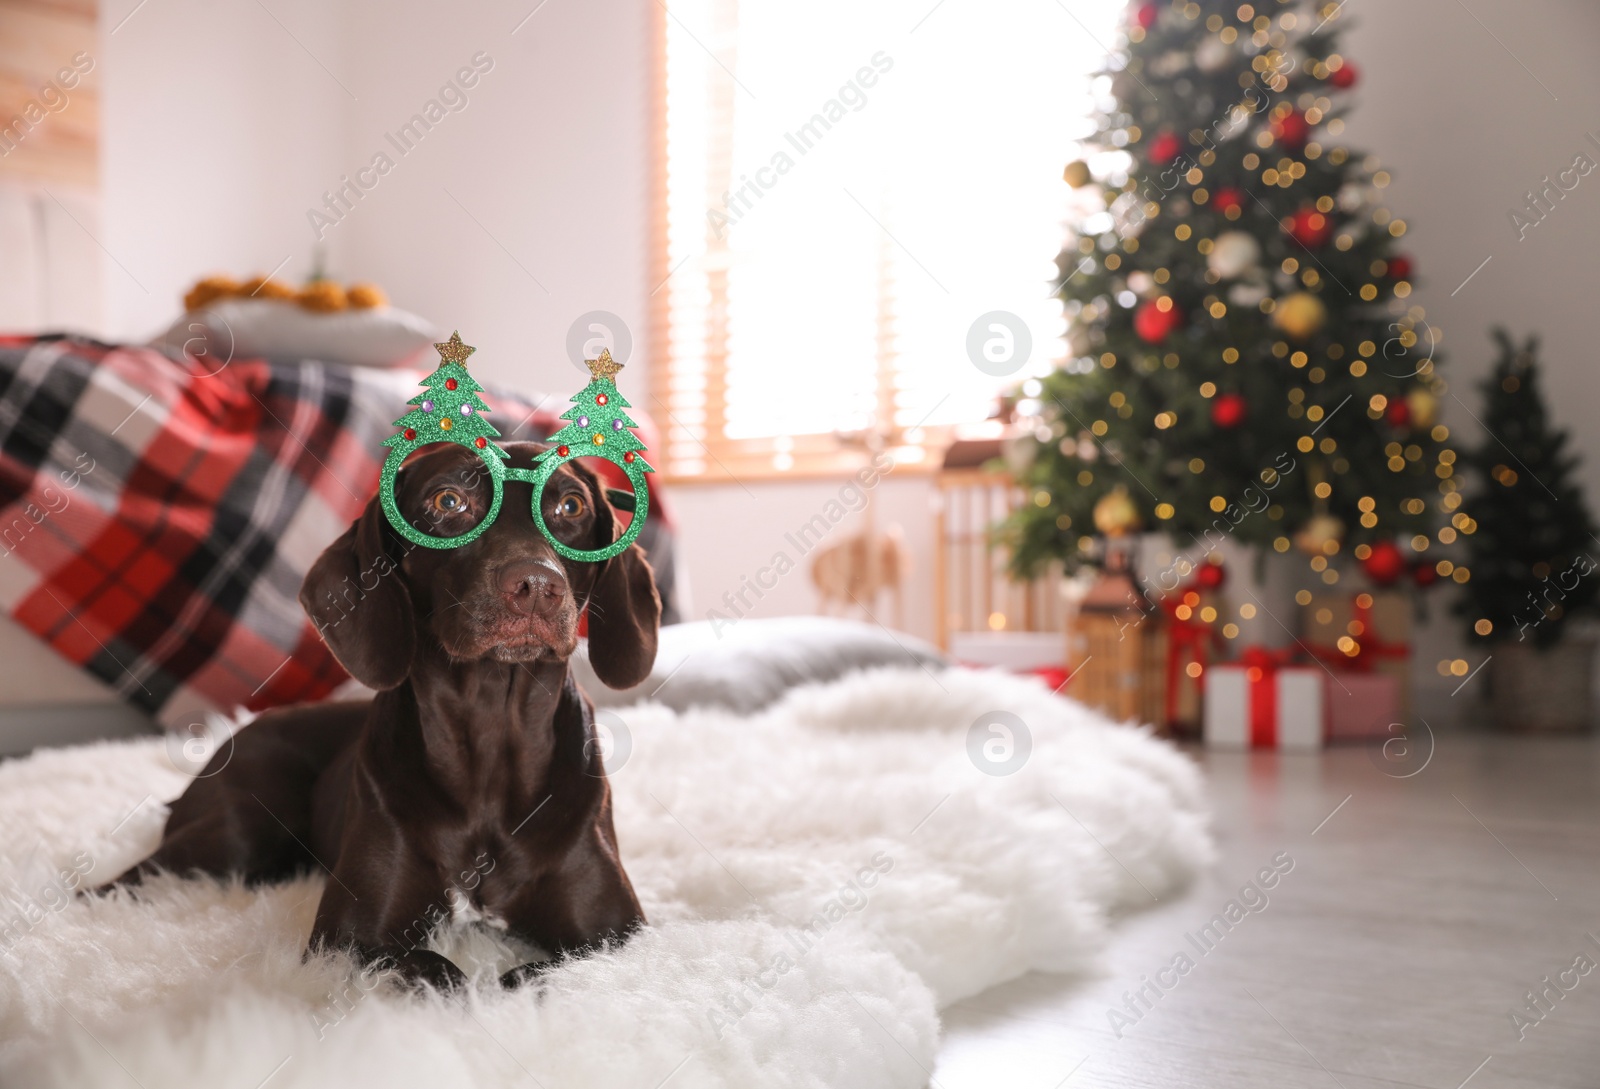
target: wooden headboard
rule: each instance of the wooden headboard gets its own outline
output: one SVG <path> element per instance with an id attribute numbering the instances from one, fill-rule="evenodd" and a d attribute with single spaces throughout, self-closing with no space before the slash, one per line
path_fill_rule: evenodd
<path id="1" fill-rule="evenodd" d="M 99 187 L 98 11 L 94 0 L 0 0 L 0 255 L 0 331 L 71 328 L 99 330 L 101 269 Z"/>
<path id="2" fill-rule="evenodd" d="M 98 331 L 101 312 L 100 286 L 99 133 L 97 5 L 91 0 L 0 0 L 0 333 L 70 328 Z M 65 736 L 57 722 L 42 734 L 36 705 L 17 713 L 13 705 L 57 704 L 70 722 L 97 722 L 106 715 L 127 717 L 108 687 L 71 665 L 8 618 L 0 618 L 0 657 L 12 665 L 0 678 L 0 752 L 15 752 Z"/>

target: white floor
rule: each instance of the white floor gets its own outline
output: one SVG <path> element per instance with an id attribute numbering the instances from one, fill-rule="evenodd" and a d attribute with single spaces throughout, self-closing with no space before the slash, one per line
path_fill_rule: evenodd
<path id="1" fill-rule="evenodd" d="M 1407 779 L 1420 760 L 1347 747 L 1316 756 L 1200 753 L 1212 782 L 1222 859 L 1211 876 L 1183 896 L 1120 923 L 1103 978 L 1028 977 L 958 1004 L 945 1016 L 945 1044 L 930 1083 L 942 1089 L 1003 1086 L 1013 1089 L 1191 1087 L 1505 1089 L 1600 1087 L 1600 971 L 1570 971 L 1581 953 L 1600 966 L 1600 743 L 1593 739 L 1526 739 L 1457 733 L 1438 736 L 1430 763 Z M 1295 861 L 1261 906 L 1204 955 L 1185 938 L 1207 924 L 1280 851 Z M 1171 966 L 1181 950 L 1195 962 L 1141 1014 L 1113 1029 L 1108 1009 L 1126 1013 L 1123 996 Z M 1519 1036 L 1509 1012 L 1526 1011 L 1527 992 L 1564 972 L 1571 989 Z"/>

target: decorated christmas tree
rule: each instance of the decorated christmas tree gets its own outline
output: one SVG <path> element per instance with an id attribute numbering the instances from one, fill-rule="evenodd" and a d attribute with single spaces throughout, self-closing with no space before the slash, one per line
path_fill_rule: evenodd
<path id="1" fill-rule="evenodd" d="M 1435 334 L 1412 299 L 1412 262 L 1395 248 L 1407 225 L 1381 202 L 1390 177 L 1374 160 L 1339 141 L 1358 70 L 1338 49 L 1338 0 L 1178 1 L 1133 3 L 1124 41 L 1100 77 L 1102 110 L 1085 159 L 1065 169 L 1084 206 L 1057 264 L 1070 350 L 1062 368 L 1024 390 L 1034 425 L 1011 459 L 1030 500 L 1006 525 L 1015 573 L 1028 576 L 1053 559 L 1072 569 L 1104 554 L 1096 531 L 1134 526 L 1165 532 L 1197 562 L 1225 537 L 1281 553 L 1299 549 L 1326 583 L 1336 582 L 1344 555 L 1365 563 L 1377 551 L 1391 567 L 1397 541 L 1407 563 L 1423 562 L 1435 524 L 1461 504 L 1447 432 L 1435 417 L 1444 387 L 1436 373 Z"/>
<path id="2" fill-rule="evenodd" d="M 591 372 L 591 381 L 573 398 L 574 406 L 560 417 L 571 422 L 548 440 L 557 445 L 537 456 L 536 463 L 552 457 L 563 458 L 588 454 L 605 457 L 624 466 L 630 466 L 640 459 L 645 472 L 655 471 L 638 456 L 647 448 L 630 429 L 639 426 L 623 411 L 632 406 L 619 394 L 614 377 L 624 366 L 612 359 L 609 350 L 602 350 L 599 358 L 585 361 Z"/>
<path id="3" fill-rule="evenodd" d="M 1566 623 L 1582 615 L 1594 616 L 1600 603 L 1600 582 L 1596 577 L 1596 529 L 1574 475 L 1579 459 L 1567 451 L 1568 433 L 1550 426 L 1540 387 L 1536 337 L 1517 347 L 1503 329 L 1493 332 L 1502 354 L 1483 386 L 1486 402 L 1483 420 L 1487 433 L 1480 446 L 1464 458 L 1479 480 L 1467 506 L 1472 516 L 1456 514 L 1456 526 L 1466 533 L 1473 578 L 1457 610 L 1467 621 L 1470 637 L 1480 641 L 1511 640 L 1547 648 L 1560 640 Z"/>
<path id="4" fill-rule="evenodd" d="M 479 395 L 484 389 L 467 372 L 466 360 L 476 349 L 463 343 L 454 331 L 448 341 L 434 345 L 440 355 L 439 367 L 423 381 L 424 392 L 408 401 L 414 408 L 394 424 L 403 430 L 384 442 L 391 447 L 416 443 L 451 441 L 468 443 L 488 455 L 504 460 L 507 455 L 493 440 L 500 434 L 487 417 L 488 408 Z"/>

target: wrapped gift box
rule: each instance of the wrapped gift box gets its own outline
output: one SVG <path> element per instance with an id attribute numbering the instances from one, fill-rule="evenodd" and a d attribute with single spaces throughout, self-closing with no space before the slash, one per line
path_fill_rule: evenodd
<path id="1" fill-rule="evenodd" d="M 1275 748 L 1286 751 L 1315 751 L 1323 747 L 1326 673 L 1318 667 L 1241 664 L 1211 666 L 1205 676 L 1203 725 L 1205 745 L 1218 748 Z"/>
<path id="2" fill-rule="evenodd" d="M 1374 738 L 1394 736 L 1390 727 L 1403 721 L 1401 698 L 1402 685 L 1395 677 L 1383 672 L 1365 673 L 1339 672 L 1336 683 L 1325 678 L 1327 739 L 1330 743 L 1368 740 Z"/>
<path id="3" fill-rule="evenodd" d="M 1302 614 L 1302 639 L 1342 680 L 1347 673 L 1388 676 L 1395 681 L 1400 717 L 1409 711 L 1413 610 L 1411 598 L 1403 592 L 1314 595 Z"/>
<path id="4" fill-rule="evenodd" d="M 1165 721 L 1174 732 L 1186 737 L 1198 733 L 1202 722 L 1204 677 L 1212 659 L 1220 649 L 1221 640 L 1215 621 L 1217 614 L 1227 610 L 1217 591 L 1187 587 L 1160 599 L 1166 619 L 1164 690 L 1165 694 Z"/>

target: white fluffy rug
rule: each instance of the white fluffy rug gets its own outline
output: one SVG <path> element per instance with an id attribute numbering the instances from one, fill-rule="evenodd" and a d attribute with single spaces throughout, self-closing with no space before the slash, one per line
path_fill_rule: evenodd
<path id="1" fill-rule="evenodd" d="M 883 670 L 799 690 L 757 715 L 643 705 L 623 709 L 612 778 L 623 858 L 653 925 L 621 948 L 555 969 L 545 991 L 499 992 L 488 972 L 524 959 L 481 929 L 451 933 L 438 946 L 478 976 L 468 996 L 415 998 L 333 956 L 300 962 L 322 881 L 310 878 L 259 891 L 208 881 L 159 880 L 140 899 L 63 897 L 76 871 L 97 882 L 145 855 L 158 841 L 164 807 L 185 785 L 159 739 L 44 752 L 0 767 L 0 1085 L 287 1088 L 295 1086 L 711 1086 L 922 1087 L 933 1069 L 941 1006 L 1032 970 L 1073 972 L 1092 966 L 1110 918 L 1180 886 L 1212 857 L 1199 774 L 1185 757 L 1141 731 L 1115 725 L 1029 681 L 990 672 Z M 1031 736 L 1031 756 L 1009 776 L 979 771 L 968 746 L 1004 760 L 1024 750 L 976 721 L 1000 710 L 1019 717 Z"/>

